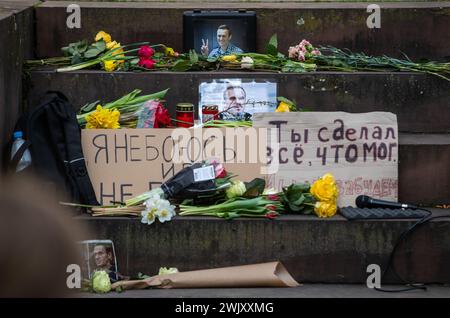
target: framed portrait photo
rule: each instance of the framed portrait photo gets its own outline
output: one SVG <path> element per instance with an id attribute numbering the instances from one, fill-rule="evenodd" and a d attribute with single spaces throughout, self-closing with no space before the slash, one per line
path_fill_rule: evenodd
<path id="1" fill-rule="evenodd" d="M 256 48 L 256 13 L 252 11 L 186 11 L 183 16 L 183 23 L 184 51 L 194 50 L 198 53 L 206 57 L 214 58 L 235 53 L 250 52 L 254 52 Z"/>
<path id="2" fill-rule="evenodd" d="M 112 282 L 120 279 L 120 275 L 118 271 L 117 259 L 114 244 L 111 240 L 87 240 L 78 242 L 79 243 L 84 262 L 81 267 L 82 277 L 88 279 L 92 278 L 93 272 L 102 270 L 107 272 Z"/>
<path id="3" fill-rule="evenodd" d="M 214 107 L 217 108 L 218 114 L 214 117 L 217 119 L 230 121 L 245 120 L 252 120 L 253 113 L 264 112 L 274 112 L 277 106 L 277 84 L 275 80 L 234 79 L 218 79 L 214 80 L 202 81 L 199 86 L 199 120 L 203 123 L 213 118 L 205 114 L 205 110 L 209 110 Z"/>

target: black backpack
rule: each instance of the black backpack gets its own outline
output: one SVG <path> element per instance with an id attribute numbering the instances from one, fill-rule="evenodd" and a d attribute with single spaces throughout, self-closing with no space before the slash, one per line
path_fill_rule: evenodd
<path id="1" fill-rule="evenodd" d="M 23 131 L 23 137 L 26 141 L 19 149 L 10 162 L 9 170 L 14 172 L 26 148 L 30 150 L 32 164 L 19 173 L 33 173 L 44 183 L 57 191 L 62 191 L 67 199 L 71 199 L 72 202 L 89 205 L 98 205 L 90 179 L 88 175 L 81 144 L 81 131 L 76 118 L 76 113 L 66 97 L 61 92 L 47 92 L 40 105 L 29 112 L 21 116 L 16 124 L 15 131 Z"/>

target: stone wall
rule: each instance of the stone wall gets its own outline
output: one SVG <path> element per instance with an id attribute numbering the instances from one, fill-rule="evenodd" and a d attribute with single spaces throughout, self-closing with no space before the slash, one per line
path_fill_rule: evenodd
<path id="1" fill-rule="evenodd" d="M 23 110 L 22 103 L 22 93 L 23 89 L 22 80 L 22 75 L 23 71 L 22 66 L 24 60 L 33 58 L 34 42 L 34 12 L 33 5 L 39 3 L 38 1 L 26 0 L 18 0 L 14 1 L 0 1 L 0 109 L 0 167 L 4 170 L 9 154 L 9 142 L 17 119 Z"/>

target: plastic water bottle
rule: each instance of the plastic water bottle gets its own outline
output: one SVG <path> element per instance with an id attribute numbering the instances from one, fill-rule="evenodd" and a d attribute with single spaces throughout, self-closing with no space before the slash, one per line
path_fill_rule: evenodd
<path id="1" fill-rule="evenodd" d="M 23 138 L 23 132 L 21 131 L 15 131 L 13 135 L 13 143 L 11 151 L 11 160 L 12 160 L 15 154 L 21 146 L 25 141 Z M 24 169 L 30 165 L 31 163 L 31 155 L 29 151 L 29 149 L 26 149 L 23 154 L 22 158 L 20 160 L 17 165 L 16 172 L 18 172 Z"/>

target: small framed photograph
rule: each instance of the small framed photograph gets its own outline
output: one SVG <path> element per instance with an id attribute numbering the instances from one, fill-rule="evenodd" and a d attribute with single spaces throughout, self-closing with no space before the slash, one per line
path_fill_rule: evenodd
<path id="1" fill-rule="evenodd" d="M 94 272 L 102 270 L 107 272 L 112 282 L 117 281 L 121 279 L 118 269 L 116 254 L 114 244 L 111 240 L 88 240 L 79 242 L 84 262 L 81 267 L 82 277 L 87 279 L 91 279 Z"/>
<path id="2" fill-rule="evenodd" d="M 274 112 L 277 106 L 277 84 L 275 80 L 233 79 L 218 79 L 201 82 L 199 86 L 199 118 L 203 124 L 212 119 L 218 119 L 230 121 L 245 120 L 252 120 L 253 113 L 262 112 Z"/>
<path id="3" fill-rule="evenodd" d="M 214 58 L 235 53 L 250 52 L 254 52 L 256 48 L 256 13 L 252 11 L 189 11 L 184 13 L 183 19 L 184 29 L 184 51 L 194 50 L 205 57 Z"/>

